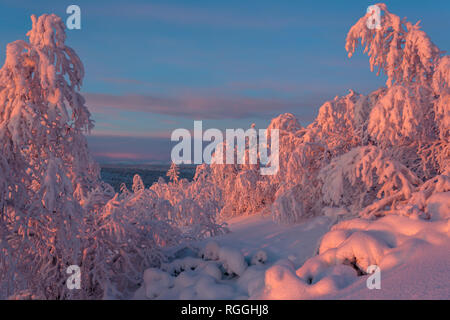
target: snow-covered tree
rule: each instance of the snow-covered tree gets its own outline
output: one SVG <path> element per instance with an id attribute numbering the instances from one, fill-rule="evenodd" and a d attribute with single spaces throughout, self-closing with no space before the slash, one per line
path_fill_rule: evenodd
<path id="1" fill-rule="evenodd" d="M 121 199 L 118 194 L 105 205 L 95 220 L 93 227 L 96 231 L 95 238 L 91 238 L 90 245 L 84 249 L 85 260 L 92 269 L 83 271 L 92 273 L 92 283 L 90 287 L 98 290 L 101 296 L 93 296 L 93 298 L 127 298 L 129 293 L 137 289 L 142 280 L 141 275 L 146 268 L 158 266 L 164 261 L 165 257 L 161 250 L 162 246 L 178 244 L 183 238 L 179 228 L 170 224 L 167 207 L 161 207 L 165 203 L 156 197 L 155 193 L 147 189 L 141 189 L 137 193 L 133 193 Z"/>
<path id="2" fill-rule="evenodd" d="M 341 154 L 348 151 L 352 148 L 363 143 L 366 137 L 365 132 L 367 124 L 367 118 L 371 108 L 370 97 L 365 97 L 351 90 L 349 94 L 343 97 L 336 97 L 331 101 L 326 102 L 320 107 L 318 115 L 312 124 L 309 125 L 303 137 L 303 142 L 314 142 L 321 143 L 327 146 L 329 151 L 333 156 Z"/>
<path id="3" fill-rule="evenodd" d="M 74 51 L 65 44 L 64 25 L 60 18 L 53 15 L 32 16 L 32 28 L 28 33 L 29 41 L 16 41 L 7 45 L 5 65 L 0 69 L 0 143 L 2 158 L 2 174 L 5 178 L 2 183 L 4 189 L 0 203 L 4 203 L 0 221 L 2 232 L 0 236 L 1 248 L 0 260 L 5 267 L 0 270 L 1 286 L 5 285 L 4 294 L 9 295 L 20 289 L 31 289 L 36 296 L 48 298 L 69 298 L 77 293 L 68 291 L 65 285 L 66 269 L 69 265 L 80 264 L 83 227 L 83 211 L 80 203 L 88 192 L 98 183 L 98 167 L 90 158 L 84 133 L 92 129 L 93 123 L 79 91 L 84 73 L 82 63 Z"/>
<path id="4" fill-rule="evenodd" d="M 435 70 L 433 77 L 433 86 L 434 94 L 438 97 L 435 103 L 435 120 L 439 128 L 440 138 L 443 140 L 449 141 L 450 137 L 450 107 L 449 109 L 450 101 L 450 56 L 447 55 L 441 58 Z"/>
<path id="5" fill-rule="evenodd" d="M 374 146 L 366 146 L 352 149 L 351 151 L 339 157 L 334 158 L 329 165 L 325 166 L 320 172 L 319 177 L 323 183 L 322 191 L 323 195 L 323 203 L 327 206 L 346 207 L 357 214 L 370 215 L 383 210 L 396 201 L 408 199 L 420 183 L 420 180 L 407 168 L 400 163 L 390 159 L 385 155 L 383 151 Z"/>
<path id="6" fill-rule="evenodd" d="M 179 179 L 179 174 L 178 165 L 177 167 L 176 163 L 172 162 L 170 167 L 167 173 L 167 175 L 172 182 L 174 183 L 178 183 Z"/>
<path id="7" fill-rule="evenodd" d="M 449 111 L 448 106 L 448 60 L 419 27 L 408 22 L 389 12 L 384 4 L 377 4 L 383 12 L 380 29 L 369 29 L 367 23 L 370 13 L 363 17 L 350 29 L 345 46 L 351 57 L 360 39 L 369 55 L 371 68 L 377 66 L 388 75 L 387 88 L 381 88 L 365 96 L 352 91 L 344 97 L 338 97 L 323 104 L 316 119 L 304 129 L 292 114 L 283 114 L 273 119 L 267 129 L 280 129 L 280 171 L 274 176 L 262 177 L 251 165 L 215 164 L 200 166 L 192 184 L 183 191 L 170 188 L 171 199 L 183 199 L 188 192 L 198 204 L 214 198 L 214 205 L 223 219 L 233 216 L 258 212 L 271 212 L 276 221 L 292 222 L 323 213 L 323 206 L 352 206 L 353 213 L 377 214 L 398 201 L 405 201 L 423 181 L 447 170 L 448 160 Z M 227 145 L 223 144 L 222 152 L 226 153 Z M 202 196 L 203 189 L 208 196 Z"/>
<path id="8" fill-rule="evenodd" d="M 133 180 L 132 189 L 134 193 L 137 193 L 145 188 L 142 178 L 137 174 L 133 177 Z"/>
<path id="9" fill-rule="evenodd" d="M 387 146 L 408 144 L 420 141 L 423 142 L 430 142 L 438 138 L 437 129 L 434 119 L 433 101 L 431 92 L 428 88 L 415 84 L 411 84 L 407 86 L 401 85 L 396 85 L 389 88 L 379 96 L 377 101 L 373 106 L 369 116 L 367 131 L 372 140 L 377 142 L 380 146 Z"/>
<path id="10" fill-rule="evenodd" d="M 448 106 L 450 101 L 449 88 L 449 58 L 442 52 L 418 26 L 412 24 L 392 13 L 388 9 L 384 3 L 376 4 L 384 14 L 381 17 L 380 28 L 367 28 L 367 22 L 371 15 L 370 11 L 352 27 L 347 36 L 346 49 L 351 57 L 360 40 L 370 58 L 371 70 L 376 66 L 380 67 L 378 72 L 383 71 L 388 75 L 387 84 L 388 88 L 379 90 L 370 106 L 370 113 L 366 122 L 367 127 L 366 134 L 370 142 L 388 151 L 392 159 L 399 161 L 407 166 L 423 180 L 429 179 L 434 172 L 441 171 L 434 158 L 427 157 L 431 148 L 442 146 L 448 143 L 450 114 Z"/>
<path id="11" fill-rule="evenodd" d="M 154 192 L 145 189 L 139 176 L 134 178 L 133 193 L 127 192 L 115 196 L 111 186 L 99 181 L 99 167 L 91 160 L 84 135 L 94 124 L 79 92 L 83 75 L 83 67 L 76 53 L 65 45 L 64 23 L 56 15 L 44 15 L 38 18 L 32 17 L 33 27 L 28 34 L 30 42 L 18 41 L 8 45 L 5 65 L 0 71 L 0 178 L 0 206 L 2 210 L 0 218 L 0 297 L 16 296 L 28 291 L 32 297 L 51 299 L 122 297 L 139 282 L 139 275 L 144 268 L 156 265 L 164 258 L 159 249 L 165 245 L 176 244 L 183 234 L 172 222 L 166 201 L 158 200 Z M 81 267 L 82 290 L 69 290 L 65 283 L 68 277 L 66 270 L 69 265 L 77 265 Z"/>
<path id="12" fill-rule="evenodd" d="M 361 45 L 365 47 L 364 52 L 367 52 L 370 57 L 370 66 L 372 71 L 377 65 L 379 74 L 382 69 L 388 77 L 386 84 L 389 87 L 396 84 L 408 84 L 415 82 L 424 84 L 430 82 L 437 63 L 442 53 L 431 41 L 427 34 L 420 29 L 418 22 L 414 25 L 404 19 L 388 11 L 387 6 L 383 3 L 376 4 L 384 14 L 381 15 L 380 28 L 368 28 L 367 22 L 373 13 L 369 12 L 356 23 L 350 30 L 347 36 L 346 44 L 346 48 L 351 58 L 361 38 Z"/>

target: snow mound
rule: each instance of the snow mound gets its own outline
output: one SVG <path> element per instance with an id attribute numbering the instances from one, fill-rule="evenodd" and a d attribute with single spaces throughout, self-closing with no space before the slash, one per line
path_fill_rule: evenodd
<path id="1" fill-rule="evenodd" d="M 329 295 L 338 296 L 339 291 L 354 284 L 359 283 L 367 278 L 369 266 L 375 265 L 379 267 L 382 272 L 390 271 L 409 263 L 417 250 L 421 250 L 448 245 L 450 233 L 450 222 L 449 218 L 436 221 L 417 220 L 401 215 L 389 215 L 374 221 L 360 218 L 344 221 L 334 226 L 322 239 L 317 255 L 309 259 L 296 271 L 288 265 L 275 265 L 267 270 L 265 276 L 265 287 L 259 292 L 254 294 L 253 298 L 276 299 L 306 299 L 323 297 Z M 415 275 L 419 278 L 427 275 Z"/>
<path id="2" fill-rule="evenodd" d="M 252 257 L 251 262 L 252 265 L 258 265 L 265 264 L 267 261 L 268 257 L 266 252 L 262 250 L 257 251 Z"/>
<path id="3" fill-rule="evenodd" d="M 450 192 L 441 192 L 439 193 L 435 193 L 428 198 L 426 202 L 426 210 L 425 210 L 430 217 L 431 220 L 435 221 L 445 219 L 450 219 Z"/>
<path id="4" fill-rule="evenodd" d="M 143 278 L 143 283 L 140 289 L 135 293 L 134 298 L 139 299 L 232 299 L 236 294 L 236 285 L 231 285 L 227 282 L 232 278 L 241 276 L 237 288 L 243 287 L 247 290 L 254 290 L 252 286 L 255 270 L 252 270 L 244 276 L 247 269 L 248 265 L 242 253 L 238 250 L 224 246 L 219 246 L 217 242 L 213 241 L 209 241 L 204 247 L 200 249 L 198 254 L 202 259 L 190 256 L 173 260 L 172 262 L 163 264 L 159 269 L 152 268 L 145 270 Z M 261 250 L 258 254 L 259 262 L 267 258 Z"/>
<path id="5" fill-rule="evenodd" d="M 175 259 L 169 263 L 163 264 L 160 269 L 150 269 L 146 270 L 142 287 L 135 293 L 135 298 L 142 299 L 312 299 L 347 296 L 354 296 L 355 291 L 361 292 L 365 297 L 370 297 L 369 290 L 365 285 L 370 273 L 368 268 L 375 265 L 381 270 L 382 288 L 384 288 L 384 275 L 400 274 L 400 279 L 406 279 L 402 272 L 406 265 L 411 271 L 415 281 L 426 283 L 426 279 L 434 276 L 420 269 L 411 268 L 412 261 L 417 261 L 417 252 L 422 252 L 421 262 L 429 251 L 436 252 L 434 248 L 439 248 L 450 257 L 444 248 L 448 248 L 450 233 L 450 219 L 435 215 L 436 220 L 418 219 L 400 212 L 375 219 L 355 218 L 336 223 L 321 239 L 313 256 L 303 261 L 294 258 L 300 247 L 294 247 L 273 259 L 269 260 L 267 250 L 256 250 L 249 248 L 249 233 L 240 221 L 240 229 L 235 229 L 235 233 L 218 237 L 212 241 L 203 241 L 198 243 L 198 248 L 185 257 Z M 276 234 L 290 234 L 289 239 L 279 244 L 280 248 L 287 248 L 287 243 L 298 242 L 306 242 L 311 236 L 308 230 L 316 228 L 316 233 L 320 228 L 316 224 L 325 222 L 317 219 L 298 226 L 278 226 Z M 419 298 L 426 295 L 408 282 L 412 291 L 409 296 L 400 291 L 404 284 L 392 284 L 395 279 L 391 277 L 389 284 L 390 290 L 374 294 L 380 298 L 387 297 Z M 428 199 L 431 206 L 448 201 L 448 193 L 435 193 Z M 265 236 L 261 232 L 265 228 L 259 228 L 255 235 L 259 233 L 259 238 L 270 239 L 272 247 L 278 243 L 275 235 Z M 441 290 L 439 298 L 445 298 L 445 291 Z M 333 216 L 321 220 L 335 221 Z M 440 260 L 435 260 L 436 267 L 441 264 Z M 435 212 L 446 213 L 439 208 Z M 297 232 L 285 232 L 291 229 Z M 312 242 L 308 247 L 314 247 Z M 241 246 L 240 250 L 234 248 Z M 249 266 L 246 259 L 250 260 Z"/>
<path id="6" fill-rule="evenodd" d="M 219 258 L 219 256 L 220 248 L 218 243 L 214 241 L 209 241 L 204 248 L 201 253 L 203 259 L 208 260 L 218 260 Z"/>
<path id="7" fill-rule="evenodd" d="M 234 274 L 239 276 L 243 274 L 248 266 L 242 253 L 238 250 L 232 248 L 222 247 L 219 251 L 219 260 L 222 262 L 223 266 L 227 273 L 231 275 Z"/>

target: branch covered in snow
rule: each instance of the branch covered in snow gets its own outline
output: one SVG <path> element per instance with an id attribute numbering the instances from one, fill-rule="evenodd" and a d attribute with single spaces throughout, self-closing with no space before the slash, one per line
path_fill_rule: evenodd
<path id="1" fill-rule="evenodd" d="M 430 82 L 437 62 L 442 52 L 433 44 L 427 34 L 420 29 L 418 23 L 414 25 L 407 21 L 388 11 L 387 6 L 383 3 L 376 4 L 384 14 L 381 17 L 380 28 L 368 28 L 367 23 L 368 19 L 372 17 L 370 11 L 356 23 L 350 30 L 347 36 L 346 43 L 346 49 L 350 57 L 353 55 L 360 39 L 362 47 L 364 45 L 364 52 L 369 55 L 371 71 L 377 66 L 378 68 L 378 75 L 382 69 L 388 77 L 386 84 L 389 87 L 396 84 L 402 84 L 415 82 L 424 84 Z"/>

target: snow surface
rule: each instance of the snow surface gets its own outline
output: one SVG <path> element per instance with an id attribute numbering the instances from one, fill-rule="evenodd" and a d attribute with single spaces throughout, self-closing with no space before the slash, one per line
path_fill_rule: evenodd
<path id="1" fill-rule="evenodd" d="M 450 245 L 446 244 L 441 246 L 433 246 L 429 245 L 418 248 L 414 251 L 409 259 L 397 267 L 386 271 L 381 270 L 381 290 L 368 290 L 364 279 L 357 281 L 348 287 L 339 292 L 324 296 L 327 299 L 403 299 L 450 299 Z"/>
<path id="2" fill-rule="evenodd" d="M 343 221 L 331 226 L 336 217 L 318 217 L 302 223 L 288 226 L 274 223 L 269 216 L 254 215 L 230 220 L 229 226 L 231 233 L 195 243 L 189 249 L 181 247 L 172 248 L 172 255 L 178 257 L 160 269 L 148 269 L 144 276 L 144 284 L 135 294 L 134 299 L 367 299 L 450 299 L 450 265 L 449 220 L 427 221 L 399 215 L 391 215 L 375 220 L 357 218 Z M 369 276 L 365 272 L 369 265 L 379 265 L 381 272 L 381 290 L 369 290 L 365 284 Z"/>
<path id="3" fill-rule="evenodd" d="M 330 220 L 325 217 L 316 218 L 305 223 L 289 226 L 276 224 L 270 216 L 254 215 L 234 218 L 227 222 L 231 233 L 193 243 L 188 251 L 185 247 L 178 247 L 170 249 L 172 255 L 180 255 L 180 252 L 186 251 L 181 257 L 161 267 L 166 270 L 166 276 L 162 276 L 160 270 L 154 269 L 147 270 L 144 279 L 145 284 L 135 294 L 135 299 L 246 299 L 259 290 L 264 287 L 264 274 L 268 267 L 275 265 L 288 265 L 293 268 L 298 267 L 317 250 L 317 246 L 320 239 L 330 226 Z M 174 285 L 170 286 L 171 281 L 167 280 L 168 275 L 172 276 Z M 155 296 L 155 291 L 159 291 L 159 296 Z M 155 284 L 154 278 L 158 279 Z"/>

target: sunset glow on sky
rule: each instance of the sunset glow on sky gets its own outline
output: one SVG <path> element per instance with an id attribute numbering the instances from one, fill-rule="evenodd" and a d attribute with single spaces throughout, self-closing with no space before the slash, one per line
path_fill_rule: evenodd
<path id="1" fill-rule="evenodd" d="M 82 30 L 68 30 L 68 45 L 76 50 L 85 66 L 86 75 L 82 92 L 97 124 L 88 140 L 92 151 L 99 161 L 114 161 L 167 162 L 170 158 L 170 133 L 177 128 L 192 129 L 194 120 L 203 120 L 204 126 L 219 128 L 248 128 L 253 122 L 259 127 L 266 127 L 271 118 L 283 112 L 292 112 L 305 125 L 311 122 L 321 104 L 337 95 L 347 94 L 348 87 L 365 94 L 383 85 L 385 80 L 384 76 L 377 77 L 367 69 L 368 61 L 360 51 L 350 61 L 344 48 L 345 37 L 351 23 L 364 14 L 368 6 L 375 2 L 345 1 L 345 8 L 337 1 L 197 1 L 192 4 L 175 1 L 143 1 L 133 0 L 119 3 L 112 1 L 59 1 L 58 5 L 47 0 L 32 2 L 5 0 L 0 5 L 0 60 L 4 61 L 6 44 L 17 39 L 22 39 L 31 26 L 30 14 L 55 13 L 64 19 L 68 16 L 65 11 L 69 4 L 77 4 L 81 8 Z M 444 50 L 450 49 L 450 40 L 446 31 L 450 30 L 450 22 L 446 17 L 450 8 L 449 1 L 386 1 L 391 12 L 404 16 L 414 22 L 423 17 L 421 24 L 434 43 Z"/>

